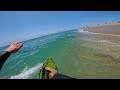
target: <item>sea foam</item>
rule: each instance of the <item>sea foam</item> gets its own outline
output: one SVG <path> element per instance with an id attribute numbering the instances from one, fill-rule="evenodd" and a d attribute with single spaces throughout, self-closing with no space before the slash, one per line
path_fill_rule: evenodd
<path id="1" fill-rule="evenodd" d="M 42 63 L 38 64 L 37 65 L 33 67 L 28 69 L 28 67 L 25 67 L 20 74 L 16 75 L 10 77 L 9 79 L 27 79 L 32 75 L 38 70 L 41 68 L 42 64 Z"/>

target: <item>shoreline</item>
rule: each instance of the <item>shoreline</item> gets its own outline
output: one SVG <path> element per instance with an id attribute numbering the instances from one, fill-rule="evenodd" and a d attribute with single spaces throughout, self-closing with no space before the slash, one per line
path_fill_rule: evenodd
<path id="1" fill-rule="evenodd" d="M 102 24 L 91 26 L 86 27 L 82 28 L 82 31 L 80 32 L 89 32 L 98 33 L 105 34 L 116 35 L 120 35 L 120 23 L 112 23 L 110 24 Z"/>

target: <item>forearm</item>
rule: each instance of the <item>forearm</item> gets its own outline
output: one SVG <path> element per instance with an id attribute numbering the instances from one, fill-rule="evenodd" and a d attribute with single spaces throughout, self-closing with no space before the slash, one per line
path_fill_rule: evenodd
<path id="1" fill-rule="evenodd" d="M 9 52 L 5 51 L 4 51 L 0 53 L 0 71 L 3 65 L 7 59 L 11 54 Z"/>

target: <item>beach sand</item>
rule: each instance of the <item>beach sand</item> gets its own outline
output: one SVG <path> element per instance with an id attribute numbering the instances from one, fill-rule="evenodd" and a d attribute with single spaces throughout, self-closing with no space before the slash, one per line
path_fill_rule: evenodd
<path id="1" fill-rule="evenodd" d="M 83 29 L 83 31 L 85 31 L 97 33 L 109 34 L 116 35 L 120 35 L 120 23 L 113 23 L 109 24 L 100 24 L 92 26 L 89 26 Z"/>

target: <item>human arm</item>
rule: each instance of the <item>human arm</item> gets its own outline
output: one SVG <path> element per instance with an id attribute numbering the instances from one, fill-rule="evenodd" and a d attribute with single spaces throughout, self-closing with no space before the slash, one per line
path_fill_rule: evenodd
<path id="1" fill-rule="evenodd" d="M 5 62 L 10 55 L 15 53 L 18 52 L 23 45 L 23 43 L 19 43 L 18 42 L 11 44 L 6 50 L 0 53 L 0 71 L 2 67 Z"/>

